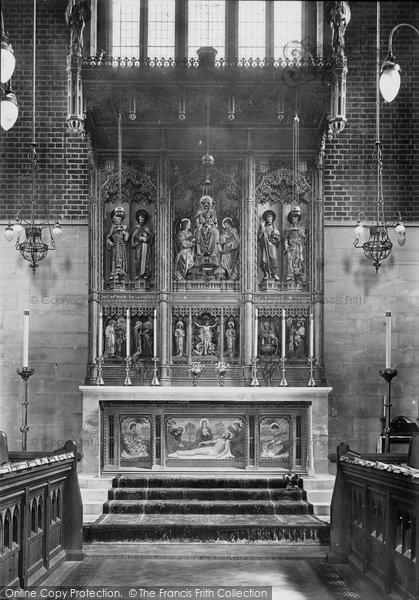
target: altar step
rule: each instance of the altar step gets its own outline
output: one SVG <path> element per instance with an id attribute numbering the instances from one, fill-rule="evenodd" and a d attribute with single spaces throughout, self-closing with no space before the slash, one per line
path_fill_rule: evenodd
<path id="1" fill-rule="evenodd" d="M 183 474 L 175 476 L 159 476 L 155 475 L 118 476 L 114 478 L 112 487 L 108 492 L 108 499 L 103 506 L 103 514 L 89 527 L 85 527 L 86 541 L 97 542 L 169 541 L 200 542 L 258 542 L 273 541 L 283 543 L 327 544 L 329 535 L 329 525 L 313 515 L 313 506 L 307 501 L 301 478 L 296 486 L 295 480 L 292 486 L 281 477 L 263 476 L 216 476 Z"/>
<path id="2" fill-rule="evenodd" d="M 109 476 L 95 477 L 79 474 L 79 481 L 83 505 L 83 521 L 86 526 L 95 521 L 103 512 L 103 506 L 107 499 L 114 499 L 109 496 L 109 490 L 112 485 L 113 477 Z M 332 475 L 320 475 L 312 477 L 303 477 L 304 487 L 308 500 L 313 507 L 313 512 L 315 516 L 320 516 L 327 521 L 330 514 L 330 506 L 335 477 Z M 218 496 L 214 499 L 225 499 L 216 495 L 221 491 L 217 490 L 213 497 Z M 209 490 L 205 488 L 206 499 L 211 499 L 208 495 Z M 140 489 L 139 494 L 144 493 Z"/>

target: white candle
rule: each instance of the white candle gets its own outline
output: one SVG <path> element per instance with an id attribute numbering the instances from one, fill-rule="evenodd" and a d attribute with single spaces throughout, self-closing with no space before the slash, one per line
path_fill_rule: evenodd
<path id="1" fill-rule="evenodd" d="M 27 368 L 28 366 L 28 359 L 29 337 L 29 310 L 25 308 L 24 313 L 24 317 L 23 340 L 23 368 Z"/>
<path id="2" fill-rule="evenodd" d="M 258 310 L 256 307 L 255 311 L 255 315 L 254 332 L 254 337 L 253 352 L 255 360 L 257 358 L 258 346 Z"/>
<path id="3" fill-rule="evenodd" d="M 310 318 L 309 339 L 309 358 L 314 358 L 314 316 L 311 312 L 310 314 Z"/>
<path id="4" fill-rule="evenodd" d="M 103 316 L 102 311 L 101 309 L 99 314 L 98 335 L 98 357 L 102 356 L 103 352 Z"/>
<path id="5" fill-rule="evenodd" d="M 156 309 L 154 309 L 153 318 L 153 356 L 157 358 L 157 318 Z"/>
<path id="6" fill-rule="evenodd" d="M 385 368 L 387 369 L 391 369 L 391 311 L 386 311 L 386 349 Z"/>
<path id="7" fill-rule="evenodd" d="M 285 319 L 286 315 L 285 309 L 282 309 L 282 320 L 281 339 L 282 357 L 285 358 L 285 354 L 286 354 L 285 350 L 286 344 L 286 323 Z"/>
<path id="8" fill-rule="evenodd" d="M 130 355 L 130 312 L 128 308 L 126 311 L 126 356 L 129 357 Z"/>

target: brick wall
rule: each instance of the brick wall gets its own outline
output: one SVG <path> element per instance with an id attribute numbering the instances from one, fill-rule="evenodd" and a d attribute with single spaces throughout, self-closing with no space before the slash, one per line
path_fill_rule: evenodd
<path id="1" fill-rule="evenodd" d="M 36 135 L 39 172 L 37 191 L 38 213 L 44 216 L 49 210 L 53 216 L 65 221 L 86 221 L 88 214 L 88 156 L 86 140 L 81 136 L 71 134 L 66 123 L 66 105 L 67 87 L 66 60 L 69 44 L 69 30 L 65 22 L 66 0 L 37 0 L 36 96 Z M 29 156 L 32 137 L 32 106 L 33 48 L 32 41 L 33 19 L 33 1 L 2 0 L 2 4 L 5 27 L 14 50 L 17 63 L 13 80 L 13 89 L 18 99 L 20 111 L 17 123 L 7 133 L 0 129 L 0 186 L 1 192 L 0 219 L 15 219 L 16 207 L 21 208 L 23 201 L 26 208 L 31 197 L 31 186 Z"/>
<path id="2" fill-rule="evenodd" d="M 344 131 L 327 144 L 324 183 L 326 221 L 355 222 L 360 211 L 365 210 L 373 217 L 376 198 L 376 171 L 373 153 L 376 136 L 375 117 L 376 64 L 376 2 L 350 2 L 352 16 L 345 35 L 348 64 L 347 89 L 347 124 Z M 419 38 L 411 29 L 404 27 L 395 33 L 393 40 L 393 51 L 401 66 L 402 85 L 398 97 L 391 103 L 385 103 L 380 96 L 381 139 L 383 154 L 383 184 L 387 218 L 392 220 L 395 210 L 399 209 L 405 221 L 417 221 L 419 217 L 419 204 L 416 199 L 419 182 L 419 165 L 416 148 L 419 144 L 419 74 L 417 67 L 419 56 Z M 407 22 L 417 26 L 419 18 L 419 10 L 415 2 L 381 2 L 381 43 L 380 62 L 384 60 L 387 53 L 389 33 L 394 26 L 402 22 Z"/>

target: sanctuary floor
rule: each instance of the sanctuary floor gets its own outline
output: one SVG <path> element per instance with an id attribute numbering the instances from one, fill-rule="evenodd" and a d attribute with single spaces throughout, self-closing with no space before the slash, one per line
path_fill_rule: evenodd
<path id="1" fill-rule="evenodd" d="M 105 588 L 103 598 L 118 597 L 122 599 L 135 597 L 141 600 L 154 596 L 147 596 L 143 589 L 156 588 L 167 588 L 168 596 L 156 595 L 153 599 L 164 598 L 228 598 L 224 591 L 218 596 L 218 589 L 246 590 L 245 586 L 254 588 L 253 595 L 246 597 L 257 599 L 259 590 L 257 586 L 267 586 L 273 600 L 382 600 L 382 595 L 378 594 L 366 584 L 346 565 L 336 565 L 327 563 L 325 546 L 269 544 L 196 543 L 186 544 L 162 543 L 98 543 L 85 545 L 85 560 L 81 562 L 66 562 L 43 582 L 42 586 L 57 589 L 75 588 L 95 590 Z M 183 590 L 181 597 L 172 595 L 172 590 L 183 588 L 192 587 L 191 591 Z M 239 598 L 238 593 L 234 592 L 232 598 Z M 113 595 L 120 588 L 120 595 Z M 201 591 L 196 595 L 197 588 Z"/>

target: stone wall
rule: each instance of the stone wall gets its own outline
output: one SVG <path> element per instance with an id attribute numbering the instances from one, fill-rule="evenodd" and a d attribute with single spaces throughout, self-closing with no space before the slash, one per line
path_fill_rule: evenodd
<path id="1" fill-rule="evenodd" d="M 50 252 L 34 276 L 12 243 L 7 243 L 3 238 L 1 242 L 0 331 L 0 368 L 1 384 L 0 407 L 0 429 L 6 431 L 10 449 L 21 450 L 21 405 L 23 383 L 16 370 L 22 366 L 23 352 L 23 313 L 26 308 L 30 310 L 29 337 L 29 366 L 36 370 L 29 383 L 29 417 L 28 450 L 39 451 L 56 449 L 67 439 L 78 439 L 81 428 L 81 399 L 78 387 L 84 381 L 87 361 L 88 311 L 88 226 L 65 226 L 55 252 Z"/>
<path id="2" fill-rule="evenodd" d="M 365 258 L 362 250 L 353 248 L 353 227 L 328 227 L 325 231 L 325 359 L 327 384 L 332 386 L 334 398 L 329 409 L 329 450 L 334 451 L 339 442 L 346 441 L 354 448 L 363 451 L 375 451 L 377 439 L 381 428 L 380 418 L 383 414 L 383 396 L 386 392 L 386 385 L 378 371 L 385 369 L 385 310 L 392 310 L 392 367 L 399 371 L 392 384 L 392 416 L 404 415 L 414 421 L 419 416 L 418 407 L 419 372 L 417 368 L 419 357 L 419 321 L 417 317 L 419 306 L 419 227 L 408 227 L 405 247 L 399 247 L 395 240 L 394 231 L 390 233 L 394 245 L 392 255 L 376 274 L 369 260 Z"/>

